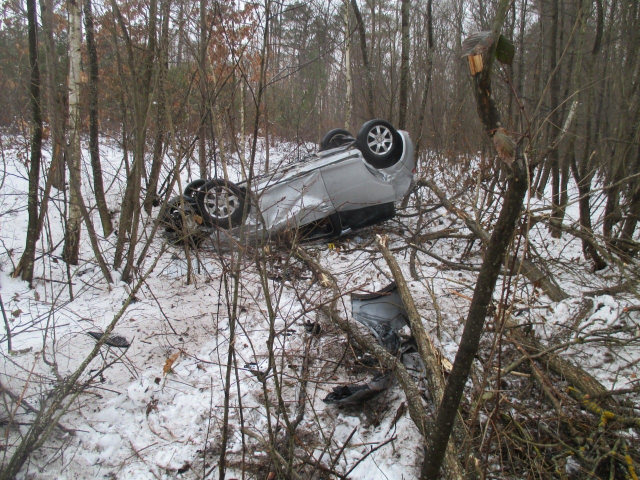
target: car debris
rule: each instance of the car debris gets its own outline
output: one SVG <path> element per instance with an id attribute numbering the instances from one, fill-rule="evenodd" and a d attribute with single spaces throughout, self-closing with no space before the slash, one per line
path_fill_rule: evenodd
<path id="1" fill-rule="evenodd" d="M 421 372 L 424 368 L 420 359 L 416 357 L 415 342 L 410 332 L 407 313 L 394 281 L 390 284 L 377 292 L 363 294 L 351 293 L 352 307 L 352 317 L 357 321 L 367 327 L 377 340 L 380 345 L 392 354 L 400 356 L 402 362 L 406 364 L 411 370 Z M 393 376 L 391 372 L 382 372 L 374 377 L 370 382 L 359 384 L 353 384 L 336 387 L 327 396 L 323 401 L 328 404 L 346 405 L 361 403 L 388 389 L 391 384 Z"/>
<path id="2" fill-rule="evenodd" d="M 126 338 L 120 335 L 114 334 L 110 334 L 104 342 L 105 345 L 117 348 L 123 348 L 121 349 L 129 348 L 131 344 Z M 104 334 L 103 332 L 91 331 L 85 332 L 92 337 L 97 341 L 101 339 Z"/>
<path id="3" fill-rule="evenodd" d="M 372 398 L 383 391 L 387 390 L 391 383 L 392 377 L 392 373 L 384 373 L 373 378 L 370 382 L 363 384 L 354 384 L 334 387 L 332 393 L 331 391 L 323 401 L 328 404 L 333 404 L 344 405 L 361 403 Z"/>
<path id="4" fill-rule="evenodd" d="M 246 182 L 236 184 L 224 179 L 196 180 L 187 185 L 182 196 L 171 199 L 159 216 L 168 234 L 179 238 L 185 231 L 191 239 L 199 239 L 221 231 L 235 232 L 242 223 L 246 210 L 245 233 L 267 236 L 286 230 L 297 229 L 302 240 L 310 240 L 336 238 L 355 230 L 380 223 L 395 217 L 395 205 L 412 189 L 415 164 L 413 144 L 407 132 L 396 129 L 385 120 L 371 120 L 364 123 L 356 137 L 342 129 L 335 129 L 326 134 L 317 153 L 285 167 L 255 178 L 248 193 Z"/>

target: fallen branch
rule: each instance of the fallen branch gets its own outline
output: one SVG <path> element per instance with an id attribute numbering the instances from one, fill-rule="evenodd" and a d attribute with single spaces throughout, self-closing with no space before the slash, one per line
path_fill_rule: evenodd
<path id="1" fill-rule="evenodd" d="M 336 280 L 331 273 L 324 269 L 300 247 L 296 253 L 318 276 L 327 280 L 326 286 L 334 290 L 336 299 L 328 306 L 323 304 L 319 309 L 327 316 L 352 339 L 361 347 L 376 357 L 384 367 L 394 373 L 406 397 L 410 416 L 414 423 L 422 434 L 428 448 L 430 441 L 430 433 L 433 428 L 433 423 L 427 414 L 422 404 L 422 398 L 420 392 L 408 371 L 398 358 L 392 355 L 375 341 L 372 337 L 362 333 L 339 315 L 336 310 L 336 306 L 339 292 Z M 447 478 L 453 480 L 462 480 L 465 476 L 452 445 L 448 445 L 445 459 Z"/>
<path id="2" fill-rule="evenodd" d="M 547 351 L 542 357 L 549 369 L 556 374 L 565 378 L 569 384 L 586 393 L 591 396 L 605 396 L 609 392 L 600 382 L 587 372 L 581 368 L 553 353 L 536 338 L 532 332 L 525 334 L 517 323 L 511 318 L 505 319 L 505 325 L 507 329 L 507 338 L 516 345 L 520 345 L 531 354 L 535 355 Z"/>
<path id="3" fill-rule="evenodd" d="M 445 383 L 442 366 L 441 355 L 437 350 L 430 339 L 425 330 L 420 316 L 415 306 L 414 302 L 403 275 L 397 262 L 387 247 L 388 239 L 387 237 L 376 236 L 376 243 L 387 263 L 392 273 L 399 293 L 407 313 L 412 334 L 416 342 L 418 351 L 425 365 L 427 372 L 427 381 L 430 391 L 434 397 L 435 403 L 439 404 L 444 393 Z"/>
<path id="4" fill-rule="evenodd" d="M 519 271 L 522 267 L 522 274 L 526 276 L 533 284 L 538 285 L 542 288 L 552 301 L 558 302 L 568 298 L 568 295 L 559 287 L 550 274 L 544 273 L 533 261 L 526 259 L 514 258 L 514 271 Z M 432 180 L 424 179 L 419 182 L 430 188 L 439 199 L 444 207 L 450 212 L 465 222 L 466 226 L 486 245 L 489 241 L 490 237 L 489 233 L 486 231 L 464 211 L 454 206 Z"/>
<path id="5" fill-rule="evenodd" d="M 573 387 L 569 387 L 568 392 L 586 408 L 586 410 L 600 418 L 603 425 L 611 421 L 617 422 L 626 427 L 636 428 L 636 429 L 640 428 L 640 418 L 631 417 L 619 415 L 611 411 L 604 409 L 591 399 L 589 395 L 583 395 L 580 391 Z"/>
<path id="6" fill-rule="evenodd" d="M 636 293 L 638 283 L 635 281 L 630 281 L 611 287 L 606 287 L 599 289 L 593 290 L 583 293 L 583 296 L 587 296 L 591 297 L 595 296 L 608 295 L 614 296 L 618 294 L 625 293 Z"/>
<path id="7" fill-rule="evenodd" d="M 408 243 L 408 245 L 417 250 L 452 268 L 459 270 L 463 270 L 476 272 L 480 272 L 480 267 L 474 267 L 453 262 L 445 259 L 440 256 L 421 247 L 413 243 Z"/>

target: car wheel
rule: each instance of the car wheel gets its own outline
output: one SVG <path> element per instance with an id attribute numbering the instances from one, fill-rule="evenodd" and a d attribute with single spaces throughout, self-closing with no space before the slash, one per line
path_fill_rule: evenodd
<path id="1" fill-rule="evenodd" d="M 184 238 L 185 230 L 183 227 L 183 218 L 186 229 L 186 236 L 192 244 L 197 244 L 204 238 L 200 228 L 203 223 L 203 219 L 198 210 L 195 199 L 188 196 L 182 196 L 182 204 L 184 208 L 184 216 L 181 207 L 180 197 L 173 198 L 169 201 L 159 217 L 167 232 L 175 234 L 176 243 L 180 243 Z"/>
<path id="2" fill-rule="evenodd" d="M 325 134 L 321 142 L 319 151 L 327 150 L 332 148 L 336 148 L 350 141 L 353 141 L 354 139 L 351 133 L 344 129 L 334 129 Z"/>
<path id="3" fill-rule="evenodd" d="M 207 226 L 216 226 L 224 228 L 231 228 L 241 224 L 246 194 L 246 192 L 233 183 L 219 179 L 213 179 L 208 181 L 198 190 L 196 198 L 199 209 L 204 221 Z"/>
<path id="4" fill-rule="evenodd" d="M 389 123 L 383 120 L 376 119 L 366 122 L 361 128 L 356 139 L 356 145 L 363 155 L 365 160 L 372 166 L 377 169 L 387 168 L 398 162 L 402 153 L 402 141 L 400 136 L 394 127 Z"/>
<path id="5" fill-rule="evenodd" d="M 201 188 L 206 184 L 206 180 L 202 179 L 198 179 L 189 183 L 185 188 L 183 193 L 186 197 L 187 196 L 195 198 L 196 196 L 197 191 Z"/>

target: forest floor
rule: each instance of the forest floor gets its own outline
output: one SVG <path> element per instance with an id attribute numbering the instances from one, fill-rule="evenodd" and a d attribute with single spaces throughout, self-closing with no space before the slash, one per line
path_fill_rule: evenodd
<path id="1" fill-rule="evenodd" d="M 189 253 L 158 235 L 136 275 L 139 279 L 158 260 L 113 332 L 131 344 L 127 349 L 105 346 L 81 378 L 85 387 L 41 448 L 32 453 L 20 476 L 31 479 L 120 478 L 125 479 L 218 478 L 223 426 L 228 425 L 226 478 L 275 478 L 272 459 L 279 454 L 291 463 L 292 478 L 417 479 L 424 448 L 420 434 L 406 411 L 405 394 L 394 380 L 389 389 L 361 405 L 335 406 L 322 401 L 336 386 L 369 381 L 380 371 L 318 307 L 331 301 L 331 290 L 292 250 L 278 241 L 228 252 L 208 240 Z M 501 276 L 461 413 L 465 423 L 463 443 L 458 446 L 465 469 L 488 478 L 630 478 L 638 471 L 640 392 L 640 298 L 637 294 L 638 261 L 616 262 L 596 273 L 583 257 L 581 241 L 567 234 L 553 239 L 542 221 L 528 232 L 532 258 L 554 278 L 569 298 L 553 302 L 540 287 L 521 275 Z M 24 248 L 27 219 L 27 148 L 16 138 L 3 139 L 5 168 L 0 189 L 0 293 L 11 331 L 12 352 L 8 352 L 6 328 L 0 329 L 0 377 L 3 387 L 0 411 L 0 465 L 7 462 L 34 417 L 24 404 L 37 408 L 41 398 L 78 367 L 96 343 L 90 332 L 103 332 L 128 297 L 132 286 L 118 280 L 106 284 L 84 232 L 79 266 L 67 266 L 62 260 L 64 195 L 53 196 L 37 256 L 34 289 L 10 275 Z M 390 248 L 401 267 L 428 334 L 445 359 L 453 363 L 474 288 L 482 250 L 461 219 L 446 211 L 427 187 L 420 187 L 397 218 L 328 243 L 300 246 L 336 278 L 340 292 L 338 314 L 351 319 L 350 293 L 374 292 L 394 280 L 374 241 L 376 235 L 388 235 Z M 455 204 L 488 230 L 496 217 L 499 193 L 477 176 L 478 160 L 430 158 L 418 175 L 434 180 Z M 549 370 L 546 356 L 527 351 L 507 334 L 502 321 L 508 317 L 558 355 L 591 375 L 613 393 L 592 400 L 613 417 L 568 393 L 569 382 Z M 119 212 L 125 178 L 118 145 L 105 142 L 101 150 L 110 209 Z M 282 144 L 269 153 L 272 159 L 293 160 L 299 147 Z M 565 223 L 578 224 L 577 192 L 571 189 Z M 237 284 L 237 320 L 231 358 L 229 317 Z M 423 378 L 414 371 L 428 413 L 435 409 Z M 99 243 L 108 261 L 114 259 L 114 235 Z M 550 203 L 531 197 L 527 206 L 539 216 Z M 285 433 L 298 414 L 303 414 L 292 441 Z M 92 199 L 90 180 L 85 170 L 85 199 Z M 147 234 L 158 211 L 144 220 Z M 593 201 L 595 215 L 602 209 L 598 196 Z"/>

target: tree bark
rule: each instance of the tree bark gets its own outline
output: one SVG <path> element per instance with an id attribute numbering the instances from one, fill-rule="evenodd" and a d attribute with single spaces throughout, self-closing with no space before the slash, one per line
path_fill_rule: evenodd
<path id="1" fill-rule="evenodd" d="M 65 139 L 65 99 L 66 95 L 58 85 L 57 77 L 59 66 L 53 32 L 53 0 L 40 0 L 43 33 L 46 56 L 47 78 L 47 98 L 48 116 L 51 129 L 52 157 L 48 176 L 53 187 L 60 191 L 64 189 L 66 176 L 64 155 Z"/>
<path id="2" fill-rule="evenodd" d="M 351 6 L 355 14 L 359 34 L 360 46 L 363 64 L 365 71 L 366 93 L 366 101 L 369 118 L 375 118 L 373 86 L 373 81 L 371 67 L 367 47 L 365 25 L 359 8 L 357 4 L 356 0 L 350 0 Z"/>
<path id="3" fill-rule="evenodd" d="M 67 163 L 70 176 L 75 176 L 75 180 L 70 182 L 70 187 L 68 216 L 65 233 L 65 240 L 63 250 L 63 258 L 68 264 L 78 265 L 82 217 L 78 198 L 82 193 L 76 188 L 81 188 L 81 159 L 80 136 L 81 123 L 80 114 L 81 55 L 81 9 L 77 0 L 68 0 L 67 6 L 69 13 L 69 124 L 68 132 L 69 136 L 67 148 Z"/>
<path id="4" fill-rule="evenodd" d="M 84 0 L 85 26 L 90 75 L 89 76 L 89 146 L 94 186 L 94 192 L 97 206 L 101 221 L 104 237 L 108 237 L 113 231 L 111 215 L 106 202 L 100 157 L 99 146 L 99 125 L 98 102 L 98 92 L 99 72 L 97 50 L 95 39 L 94 24 L 92 9 L 91 0 Z"/>
<path id="5" fill-rule="evenodd" d="M 40 77 L 37 34 L 37 17 L 36 0 L 27 0 L 30 71 L 30 88 L 33 132 L 31 140 L 31 146 L 29 176 L 28 205 L 28 220 L 26 244 L 20 263 L 21 267 L 21 278 L 32 286 L 35 257 L 35 252 L 38 235 L 38 194 L 42 141 L 42 112 L 40 94 Z"/>
<path id="6" fill-rule="evenodd" d="M 407 125 L 407 115 L 409 88 L 409 56 L 410 40 L 409 36 L 410 24 L 410 0 L 401 0 L 401 54 L 400 77 L 399 100 L 399 113 L 398 128 L 405 130 Z"/>

